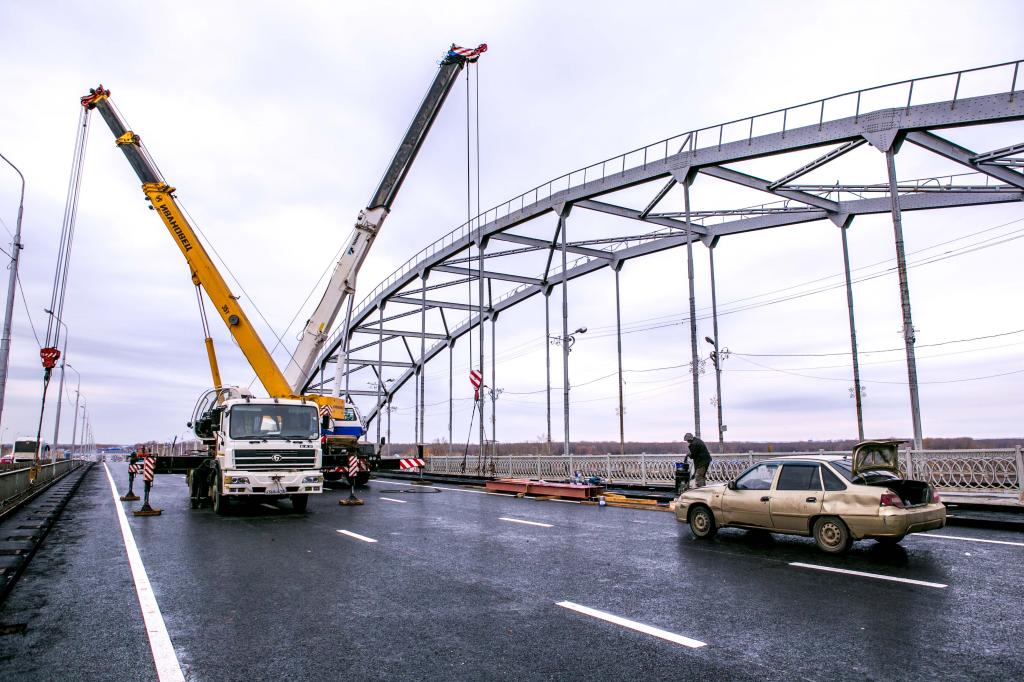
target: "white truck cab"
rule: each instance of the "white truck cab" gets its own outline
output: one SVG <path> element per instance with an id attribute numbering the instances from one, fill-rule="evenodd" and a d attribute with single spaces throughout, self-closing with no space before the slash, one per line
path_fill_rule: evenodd
<path id="1" fill-rule="evenodd" d="M 231 396 L 212 406 L 204 420 L 212 438 L 209 467 L 205 473 L 209 478 L 209 493 L 216 513 L 225 514 L 231 499 L 258 497 L 275 499 L 289 497 L 295 511 L 305 511 L 309 495 L 323 493 L 323 475 L 320 470 L 322 459 L 319 411 L 315 402 L 299 399 L 254 398 L 234 392 Z"/>

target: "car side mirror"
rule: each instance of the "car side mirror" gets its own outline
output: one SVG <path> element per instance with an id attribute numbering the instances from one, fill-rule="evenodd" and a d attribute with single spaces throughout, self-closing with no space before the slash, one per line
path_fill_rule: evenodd
<path id="1" fill-rule="evenodd" d="M 737 490 L 737 486 L 736 481 L 728 481 L 727 488 L 730 490 Z"/>

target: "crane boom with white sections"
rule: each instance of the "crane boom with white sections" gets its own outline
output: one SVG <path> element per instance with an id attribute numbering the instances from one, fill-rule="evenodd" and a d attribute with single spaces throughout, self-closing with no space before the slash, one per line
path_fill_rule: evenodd
<path id="1" fill-rule="evenodd" d="M 481 54 L 487 50 L 487 44 L 482 44 L 475 48 L 461 48 L 453 44 L 446 55 L 411 124 L 369 203 L 359 214 L 346 246 L 334 270 L 322 299 L 305 325 L 296 348 L 284 374 L 293 391 L 299 391 L 308 380 L 314 363 L 326 340 L 330 329 L 345 303 L 354 294 L 357 275 L 384 221 L 390 212 L 395 198 L 458 75 L 466 64 L 476 62 Z"/>

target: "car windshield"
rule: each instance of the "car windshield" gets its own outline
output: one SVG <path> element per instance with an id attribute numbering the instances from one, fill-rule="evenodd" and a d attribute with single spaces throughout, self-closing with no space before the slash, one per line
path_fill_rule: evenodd
<path id="1" fill-rule="evenodd" d="M 879 481 L 894 480 L 899 478 L 891 472 L 880 470 L 871 471 L 862 473 L 855 477 L 852 472 L 852 463 L 846 460 L 831 462 L 832 467 L 844 477 L 848 482 L 862 482 L 869 483 Z"/>
<path id="2" fill-rule="evenodd" d="M 236 439 L 267 439 L 271 438 L 290 439 L 314 439 L 319 437 L 318 420 L 318 411 L 314 405 L 245 404 L 234 406 L 229 413 L 230 437 Z"/>

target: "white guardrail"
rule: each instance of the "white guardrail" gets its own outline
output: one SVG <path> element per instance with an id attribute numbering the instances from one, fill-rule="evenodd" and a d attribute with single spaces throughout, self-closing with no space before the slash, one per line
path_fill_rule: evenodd
<path id="1" fill-rule="evenodd" d="M 497 478 L 518 478 L 566 480 L 577 470 L 585 476 L 598 476 L 612 484 L 627 484 L 670 487 L 674 485 L 675 463 L 683 460 L 683 454 L 664 454 L 560 456 L 504 455 L 483 457 L 483 463 L 477 457 L 445 456 L 429 456 L 425 473 L 483 476 Z M 903 476 L 927 482 L 938 489 L 951 492 L 1018 493 L 1024 491 L 1024 464 L 1021 447 L 1004 449 L 901 451 L 900 467 Z M 756 461 L 789 455 L 843 455 L 849 452 L 812 452 L 712 454 L 712 462 L 707 475 L 708 483 L 723 483 L 735 478 Z"/>
<path id="2" fill-rule="evenodd" d="M 7 465 L 0 472 L 0 512 L 6 511 L 9 505 L 14 503 L 25 493 L 34 488 L 39 488 L 45 486 L 55 479 L 83 464 L 83 460 L 74 459 L 70 460 L 60 460 L 54 463 L 46 464 L 41 467 L 39 475 L 34 483 L 30 483 L 29 478 L 30 467 L 22 465 Z"/>

